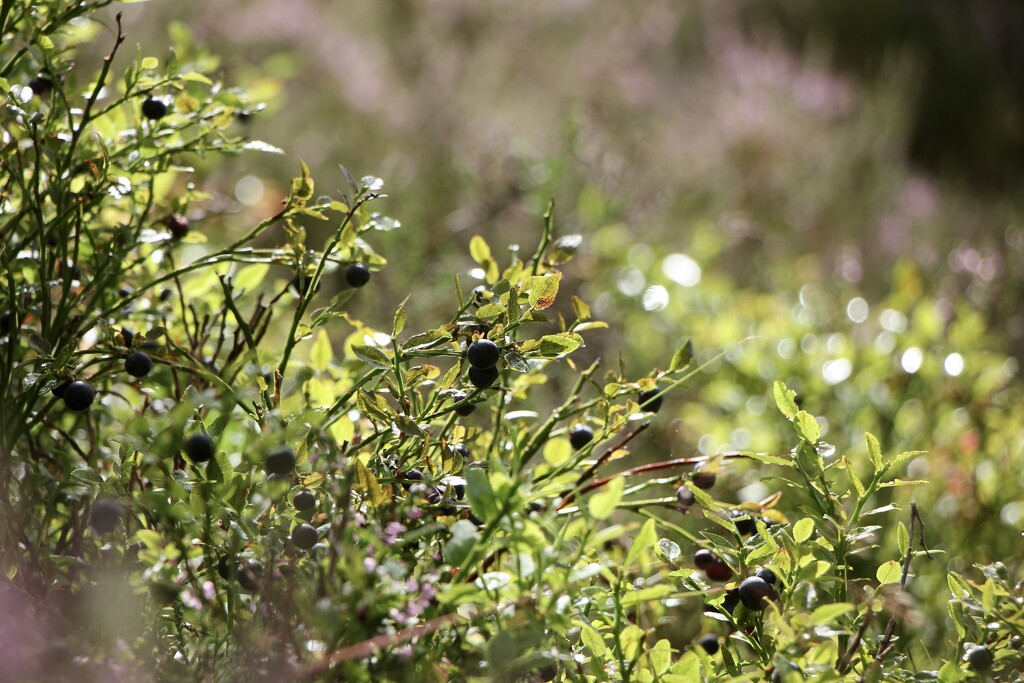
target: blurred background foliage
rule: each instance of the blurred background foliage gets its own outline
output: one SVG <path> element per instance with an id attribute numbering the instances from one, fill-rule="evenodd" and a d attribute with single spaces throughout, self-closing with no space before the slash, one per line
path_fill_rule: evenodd
<path id="1" fill-rule="evenodd" d="M 635 375 L 666 365 L 679 339 L 692 337 L 701 360 L 730 349 L 692 388 L 669 397 L 661 427 L 644 438 L 649 457 L 738 449 L 778 450 L 788 439 L 771 406 L 770 382 L 777 377 L 799 391 L 807 410 L 826 417 L 825 438 L 859 467 L 865 463 L 864 430 L 876 433 L 886 451 L 927 450 L 909 462 L 905 479 L 928 479 L 929 485 L 891 490 L 892 503 L 919 502 L 932 544 L 949 554 L 922 568 L 913 589 L 927 639 L 946 633 L 944 571 L 999 560 L 1018 570 L 1024 510 L 1020 433 L 1024 418 L 1017 363 L 1024 352 L 1022 178 L 1024 155 L 1024 5 L 1007 2 L 711 2 L 565 0 L 480 3 L 458 0 L 347 3 L 184 0 L 124 7 L 129 40 L 157 49 L 193 39 L 221 57 L 225 80 L 277 98 L 243 122 L 252 137 L 283 148 L 288 156 L 247 155 L 207 169 L 214 196 L 192 223 L 216 242 L 241 232 L 277 208 L 299 157 L 310 165 L 322 191 L 345 186 L 336 164 L 387 179 L 387 210 L 404 229 L 380 235 L 389 266 L 375 282 L 375 295 L 355 302 L 354 315 L 380 329 L 409 291 L 410 327 L 431 328 L 448 308 L 455 272 L 472 285 L 468 239 L 482 233 L 498 255 L 507 244 L 532 253 L 547 200 L 554 197 L 559 232 L 583 235 L 580 257 L 568 265 L 564 287 L 581 295 L 611 328 L 590 337 L 589 354 Z M 736 465 L 724 479 L 723 500 L 754 500 L 773 491 L 759 467 Z M 308 225 L 313 236 L 333 226 Z"/>

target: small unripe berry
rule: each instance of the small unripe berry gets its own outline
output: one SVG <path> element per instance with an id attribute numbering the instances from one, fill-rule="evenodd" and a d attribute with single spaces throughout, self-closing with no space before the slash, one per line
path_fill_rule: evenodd
<path id="1" fill-rule="evenodd" d="M 272 474 L 285 475 L 289 474 L 294 470 L 296 463 L 296 457 L 294 452 L 291 448 L 284 446 L 271 451 L 266 458 L 265 468 L 268 473 Z"/>
<path id="2" fill-rule="evenodd" d="M 356 263 L 351 265 L 346 269 L 345 276 L 346 281 L 349 286 L 357 288 L 362 287 L 368 283 L 371 277 L 371 272 L 366 265 L 360 263 Z"/>
<path id="3" fill-rule="evenodd" d="M 496 366 L 486 369 L 482 369 L 474 367 L 470 367 L 468 374 L 471 383 L 477 388 L 482 389 L 490 387 L 498 380 L 500 373 Z"/>
<path id="4" fill-rule="evenodd" d="M 293 544 L 298 548 L 304 550 L 308 550 L 314 547 L 318 540 L 318 536 L 316 528 L 306 523 L 303 523 L 296 526 L 293 530 L 291 537 Z"/>
<path id="5" fill-rule="evenodd" d="M 571 430 L 569 436 L 571 445 L 574 450 L 579 450 L 591 442 L 594 437 L 593 431 L 588 427 L 584 425 L 578 425 Z"/>
<path id="6" fill-rule="evenodd" d="M 655 388 L 647 391 L 643 391 L 639 394 L 638 401 L 642 410 L 653 413 L 657 413 L 661 407 L 663 402 L 663 397 L 659 395 L 659 390 Z"/>
<path id="7" fill-rule="evenodd" d="M 293 498 L 293 505 L 297 511 L 305 511 L 313 508 L 316 504 L 316 496 L 312 491 L 304 489 L 297 492 L 296 493 Z"/>
<path id="8" fill-rule="evenodd" d="M 141 105 L 142 114 L 148 119 L 153 120 L 157 120 L 163 117 L 167 114 L 167 105 L 161 100 L 149 97 Z"/>
<path id="9" fill-rule="evenodd" d="M 184 448 L 185 452 L 193 462 L 206 462 L 213 458 L 216 450 L 214 441 L 208 434 L 202 433 L 195 433 L 186 442 Z"/>
<path id="10" fill-rule="evenodd" d="M 93 402 L 95 398 L 95 391 L 88 383 L 81 381 L 76 381 L 69 384 L 64 390 L 63 399 L 67 408 L 73 411 L 80 412 L 86 410 Z"/>
<path id="11" fill-rule="evenodd" d="M 497 364 L 500 357 L 500 349 L 494 342 L 487 339 L 480 339 L 470 344 L 467 350 L 467 359 L 472 367 L 483 370 L 494 368 Z"/>
<path id="12" fill-rule="evenodd" d="M 127 373 L 135 377 L 141 378 L 147 375 L 152 370 L 153 364 L 151 357 L 146 353 L 142 351 L 137 351 L 128 355 L 124 362 L 124 366 Z"/>
<path id="13" fill-rule="evenodd" d="M 705 634 L 699 639 L 698 643 L 705 651 L 709 655 L 714 655 L 720 650 L 719 640 L 717 636 L 713 634 Z"/>

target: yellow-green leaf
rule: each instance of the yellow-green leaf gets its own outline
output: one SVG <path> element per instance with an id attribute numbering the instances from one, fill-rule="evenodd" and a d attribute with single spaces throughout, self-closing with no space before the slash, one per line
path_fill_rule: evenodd
<path id="1" fill-rule="evenodd" d="M 607 651 L 607 647 L 599 633 L 593 627 L 585 623 L 581 623 L 581 639 L 584 644 L 595 656 L 600 657 L 604 655 Z"/>
<path id="2" fill-rule="evenodd" d="M 815 609 L 811 616 L 811 621 L 813 625 L 821 625 L 834 622 L 838 617 L 849 612 L 854 611 L 855 605 L 848 603 L 834 603 L 836 604 L 825 605 Z"/>
<path id="3" fill-rule="evenodd" d="M 902 571 L 901 567 L 898 562 L 890 560 L 879 567 L 876 572 L 876 577 L 881 585 L 891 584 L 900 582 Z"/>
<path id="4" fill-rule="evenodd" d="M 310 353 L 310 364 L 313 369 L 321 372 L 327 369 L 333 357 L 333 351 L 328 333 L 324 328 L 319 328 Z"/>
<path id="5" fill-rule="evenodd" d="M 356 459 L 356 484 L 358 488 L 368 494 L 371 502 L 375 507 L 381 505 L 386 501 L 386 497 L 376 477 L 365 465 L 360 459 Z"/>
<path id="6" fill-rule="evenodd" d="M 788 419 L 792 421 L 799 410 L 795 402 L 796 392 L 788 389 L 783 382 L 776 380 L 773 385 L 773 393 L 776 404 L 780 412 Z"/>
<path id="7" fill-rule="evenodd" d="M 615 477 L 600 491 L 591 496 L 588 502 L 588 509 L 591 516 L 595 519 L 601 520 L 606 519 L 611 515 L 620 501 L 624 490 L 625 480 L 623 477 Z"/>
<path id="8" fill-rule="evenodd" d="M 794 540 L 798 543 L 802 543 L 809 540 L 814 530 L 814 523 L 812 519 L 808 518 L 803 518 L 796 522 L 793 528 L 793 532 Z"/>
<path id="9" fill-rule="evenodd" d="M 654 519 L 648 519 L 640 530 L 629 549 L 625 561 L 625 565 L 630 566 L 639 558 L 641 553 L 654 546 L 657 541 L 657 536 Z"/>
<path id="10" fill-rule="evenodd" d="M 882 468 L 882 458 L 880 446 L 878 440 L 870 433 L 865 433 L 865 437 L 869 454 L 870 460 L 876 473 Z"/>
<path id="11" fill-rule="evenodd" d="M 541 276 L 533 276 L 528 278 L 525 286 L 529 293 L 529 301 L 531 306 L 537 310 L 543 310 L 549 307 L 554 303 L 558 291 L 561 278 L 561 273 Z"/>

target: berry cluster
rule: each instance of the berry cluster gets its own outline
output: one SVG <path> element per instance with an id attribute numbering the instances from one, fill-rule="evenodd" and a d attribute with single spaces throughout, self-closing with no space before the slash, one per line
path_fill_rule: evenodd
<path id="1" fill-rule="evenodd" d="M 468 373 L 469 379 L 474 386 L 481 389 L 489 387 L 497 380 L 500 374 L 497 365 L 500 358 L 500 349 L 493 341 L 483 338 L 471 343 L 467 349 L 467 356 L 470 366 Z"/>

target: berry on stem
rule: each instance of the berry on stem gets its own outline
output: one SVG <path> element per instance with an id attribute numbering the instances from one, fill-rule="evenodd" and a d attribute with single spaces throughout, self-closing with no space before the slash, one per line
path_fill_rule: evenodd
<path id="1" fill-rule="evenodd" d="M 83 381 L 76 381 L 70 383 L 64 390 L 63 395 L 63 399 L 67 408 L 73 411 L 78 412 L 86 411 L 93 402 L 95 398 L 95 390 L 87 383 Z"/>
<path id="2" fill-rule="evenodd" d="M 657 388 L 643 391 L 639 394 L 638 401 L 642 410 L 653 413 L 657 413 L 661 407 L 663 402 L 663 397 L 659 395 L 659 390 Z"/>
<path id="3" fill-rule="evenodd" d="M 729 511 L 729 515 L 735 526 L 739 534 L 744 536 L 756 533 L 756 523 L 753 517 L 748 512 L 741 510 L 735 509 Z"/>
<path id="4" fill-rule="evenodd" d="M 714 634 L 705 634 L 698 640 L 698 644 L 703 648 L 708 655 L 714 655 L 719 651 L 720 647 L 718 637 Z"/>
<path id="5" fill-rule="evenodd" d="M 682 512 L 686 511 L 695 504 L 696 500 L 695 495 L 687 486 L 683 485 L 676 488 L 676 493 L 677 503 L 676 510 Z"/>
<path id="6" fill-rule="evenodd" d="M 349 286 L 358 288 L 362 287 L 368 283 L 371 277 L 371 272 L 367 266 L 361 263 L 356 263 L 351 265 L 346 269 L 345 276 L 346 281 Z"/>
<path id="7" fill-rule="evenodd" d="M 462 405 L 455 408 L 455 413 L 460 416 L 464 417 L 473 413 L 476 409 L 476 405 L 472 403 L 469 403 Z M 464 392 L 459 392 L 452 397 L 452 398 L 455 403 L 457 403 L 464 400 L 468 395 Z"/>
<path id="8" fill-rule="evenodd" d="M 754 575 L 755 576 L 761 579 L 770 585 L 775 585 L 777 581 L 777 576 L 771 569 L 762 567 L 757 570 Z"/>
<path id="9" fill-rule="evenodd" d="M 146 353 L 142 351 L 135 351 L 127 356 L 124 363 L 124 366 L 127 373 L 135 377 L 140 378 L 146 376 L 152 370 L 153 364 L 151 357 Z"/>
<path id="10" fill-rule="evenodd" d="M 698 466 L 691 474 L 691 480 L 696 487 L 706 491 L 713 488 L 717 480 L 717 475 L 713 472 L 701 470 Z"/>
<path id="11" fill-rule="evenodd" d="M 309 524 L 303 523 L 296 526 L 293 530 L 291 536 L 291 540 L 296 547 L 302 550 L 309 550 L 315 546 L 318 540 L 318 536 L 316 528 Z"/>
<path id="12" fill-rule="evenodd" d="M 594 437 L 593 431 L 588 427 L 584 425 L 576 425 L 571 431 L 569 435 L 571 445 L 574 450 L 579 450 L 591 442 Z"/>
<path id="13" fill-rule="evenodd" d="M 200 432 L 192 435 L 185 443 L 184 448 L 185 452 L 193 462 L 206 462 L 213 458 L 216 449 L 213 439 L 208 434 Z"/>
<path id="14" fill-rule="evenodd" d="M 708 578 L 714 581 L 726 581 L 730 579 L 733 574 L 732 570 L 726 562 L 707 549 L 699 549 L 694 556 L 694 565 L 699 569 L 705 572 Z"/>
<path id="15" fill-rule="evenodd" d="M 296 493 L 293 498 L 293 505 L 297 511 L 305 511 L 313 508 L 316 504 L 316 497 L 314 493 L 306 488 L 297 492 Z"/>
<path id="16" fill-rule="evenodd" d="M 296 463 L 296 457 L 294 452 L 291 448 L 284 446 L 271 451 L 266 458 L 265 469 L 270 474 L 286 475 L 290 473 L 294 470 Z"/>
<path id="17" fill-rule="evenodd" d="M 973 669 L 981 671 L 989 669 L 994 662 L 994 656 L 987 647 L 978 645 L 969 649 L 966 654 L 966 659 L 968 663 Z"/>
<path id="18" fill-rule="evenodd" d="M 471 366 L 468 372 L 468 376 L 472 384 L 481 389 L 491 387 L 499 377 L 500 373 L 496 366 L 486 369 L 481 369 Z"/>
<path id="19" fill-rule="evenodd" d="M 183 215 L 175 213 L 168 216 L 165 220 L 165 224 L 174 239 L 181 239 L 189 233 L 190 229 L 190 221 Z"/>
<path id="20" fill-rule="evenodd" d="M 102 534 L 108 533 L 114 530 L 121 524 L 123 512 L 123 508 L 117 501 L 110 499 L 100 499 L 95 502 L 90 510 L 89 523 L 94 530 Z"/>
<path id="21" fill-rule="evenodd" d="M 148 120 L 158 120 L 166 115 L 168 109 L 166 104 L 161 100 L 151 97 L 147 97 L 141 105 L 141 112 Z"/>
<path id="22" fill-rule="evenodd" d="M 773 588 L 763 579 L 757 576 L 752 576 L 744 580 L 739 587 L 739 596 L 745 607 L 754 611 L 763 611 L 767 606 L 767 600 L 775 600 L 777 596 Z"/>
<path id="23" fill-rule="evenodd" d="M 494 368 L 497 364 L 500 357 L 500 349 L 494 342 L 487 339 L 480 339 L 470 344 L 467 350 L 467 359 L 472 367 L 483 370 Z"/>

